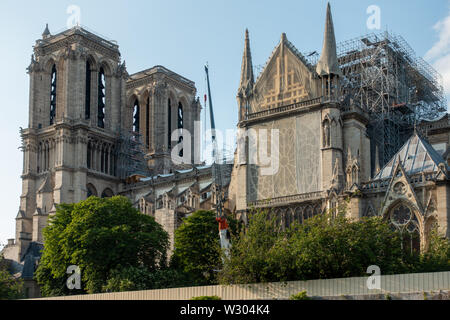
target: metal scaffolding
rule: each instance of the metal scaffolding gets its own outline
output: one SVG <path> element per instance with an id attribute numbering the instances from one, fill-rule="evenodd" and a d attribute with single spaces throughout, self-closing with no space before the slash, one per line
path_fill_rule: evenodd
<path id="1" fill-rule="evenodd" d="M 344 77 L 342 84 L 343 99 L 355 104 L 368 112 L 370 120 L 368 132 L 372 142 L 371 148 L 373 155 L 378 145 L 380 164 L 385 164 L 400 148 L 413 132 L 416 123 L 422 120 L 434 120 L 443 114 L 447 109 L 446 101 L 443 94 L 442 78 L 428 63 L 421 58 L 416 56 L 412 49 L 401 36 L 395 36 L 386 32 L 376 34 L 371 34 L 343 42 L 337 45 L 338 58 Z"/>
<path id="2" fill-rule="evenodd" d="M 129 177 L 133 175 L 139 175 L 148 176 L 149 174 L 146 158 L 145 148 L 141 141 L 141 137 L 139 133 L 135 132 L 127 132 L 120 135 L 118 143 L 118 148 L 116 149 L 117 165 L 117 176 L 123 179 Z"/>

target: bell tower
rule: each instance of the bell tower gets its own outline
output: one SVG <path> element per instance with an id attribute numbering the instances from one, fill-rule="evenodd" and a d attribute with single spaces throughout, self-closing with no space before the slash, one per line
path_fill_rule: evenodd
<path id="1" fill-rule="evenodd" d="M 115 42 L 106 40 L 78 26 L 55 35 L 51 34 L 47 24 L 41 39 L 36 41 L 30 65 L 27 70 L 30 78 L 29 115 L 29 128 L 21 130 L 24 163 L 22 179 L 23 185 L 19 211 L 16 220 L 16 241 L 19 246 L 19 259 L 30 242 L 43 242 L 42 230 L 47 223 L 48 216 L 55 212 L 55 204 L 66 203 L 73 203 L 86 199 L 89 195 L 108 196 L 117 192 L 119 181 L 116 172 L 118 133 L 124 125 L 124 111 L 127 74 L 125 64 L 121 62 L 118 46 Z"/>

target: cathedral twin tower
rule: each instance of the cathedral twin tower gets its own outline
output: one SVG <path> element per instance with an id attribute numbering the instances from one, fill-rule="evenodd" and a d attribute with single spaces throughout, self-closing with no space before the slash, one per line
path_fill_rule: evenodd
<path id="1" fill-rule="evenodd" d="M 77 26 L 57 35 L 51 35 L 47 27 L 42 36 L 36 43 L 28 71 L 30 78 L 29 127 L 21 131 L 24 162 L 22 179 L 23 185 L 19 211 L 16 221 L 16 236 L 17 258 L 21 256 L 31 242 L 43 242 L 42 229 L 46 226 L 49 215 L 55 212 L 55 203 L 74 203 L 85 199 L 91 195 L 107 197 L 117 194 L 120 190 L 124 176 L 139 173 L 135 164 L 136 156 L 128 149 L 139 147 L 145 156 L 145 170 L 154 174 L 171 172 L 174 168 L 170 158 L 172 129 L 186 129 L 193 133 L 194 121 L 199 121 L 201 108 L 193 82 L 161 66 L 157 66 L 132 75 L 128 74 L 117 45 Z"/>

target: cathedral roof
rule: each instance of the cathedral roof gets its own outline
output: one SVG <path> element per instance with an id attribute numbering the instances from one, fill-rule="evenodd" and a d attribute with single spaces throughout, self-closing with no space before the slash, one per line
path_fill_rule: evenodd
<path id="1" fill-rule="evenodd" d="M 282 33 L 280 42 L 278 44 L 274 49 L 271 54 L 263 68 L 263 69 L 259 74 L 256 79 L 255 84 L 259 82 L 262 77 L 267 70 L 271 62 L 276 56 L 281 49 L 281 47 L 287 48 L 295 56 L 304 64 L 309 71 L 314 72 L 314 66 L 311 65 L 304 56 L 287 38 L 286 34 Z"/>
<path id="2" fill-rule="evenodd" d="M 25 253 L 21 258 L 21 262 L 24 262 L 21 278 L 22 278 L 26 280 L 31 280 L 33 279 L 37 264 L 36 262 L 39 261 L 40 258 L 42 254 L 42 251 L 44 247 L 42 243 L 36 242 L 31 242 L 28 247 Z"/>
<path id="3" fill-rule="evenodd" d="M 438 152 L 425 140 L 416 133 L 415 133 L 381 170 L 373 179 L 376 180 L 386 179 L 391 177 L 398 161 L 400 161 L 406 173 L 409 175 L 417 173 L 431 173 L 440 171 L 439 166 L 442 162 L 447 170 L 448 168 L 446 162 Z"/>

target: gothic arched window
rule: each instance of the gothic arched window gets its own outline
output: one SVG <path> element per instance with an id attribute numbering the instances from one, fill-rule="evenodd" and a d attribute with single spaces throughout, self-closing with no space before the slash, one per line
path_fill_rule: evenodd
<path id="1" fill-rule="evenodd" d="M 51 75 L 51 84 L 50 103 L 50 125 L 53 125 L 55 120 L 56 114 L 56 98 L 57 92 L 56 94 L 57 84 L 57 74 L 56 65 L 54 64 L 52 68 Z"/>
<path id="2" fill-rule="evenodd" d="M 90 119 L 91 103 L 91 66 L 89 61 L 87 61 L 86 64 L 86 73 L 85 82 L 86 80 L 85 89 L 85 120 Z"/>
<path id="3" fill-rule="evenodd" d="M 302 207 L 298 206 L 300 207 L 296 207 L 294 213 L 294 220 L 299 223 L 303 223 L 303 211 Z"/>
<path id="4" fill-rule="evenodd" d="M 134 103 L 133 112 L 133 132 L 139 133 L 140 129 L 140 108 L 138 99 L 136 99 Z"/>
<path id="5" fill-rule="evenodd" d="M 328 119 L 326 119 L 323 123 L 323 147 L 330 147 L 331 143 L 331 140 L 330 123 Z"/>
<path id="6" fill-rule="evenodd" d="M 106 188 L 102 193 L 101 198 L 109 198 L 114 196 L 114 194 L 112 190 L 108 188 Z"/>
<path id="7" fill-rule="evenodd" d="M 95 187 L 92 184 L 88 184 L 87 187 L 87 198 L 92 197 L 90 196 L 95 196 L 96 198 L 97 194 L 97 191 Z"/>
<path id="8" fill-rule="evenodd" d="M 168 149 L 171 149 L 171 132 L 172 134 L 171 121 L 172 117 L 171 112 L 171 99 L 168 99 Z"/>
<path id="9" fill-rule="evenodd" d="M 87 168 L 90 169 L 91 169 L 92 163 L 91 164 L 92 154 L 92 147 L 91 142 L 89 142 L 87 148 Z"/>
<path id="10" fill-rule="evenodd" d="M 147 97 L 146 110 L 146 119 L 145 117 L 146 123 L 146 145 L 148 149 L 150 145 L 150 124 L 150 96 Z"/>
<path id="11" fill-rule="evenodd" d="M 416 216 L 409 206 L 403 204 L 399 204 L 392 210 L 389 216 L 390 223 L 394 230 L 399 231 L 402 238 L 402 246 L 405 251 L 411 253 L 411 254 L 420 252 L 420 239 L 419 224 Z"/>
<path id="12" fill-rule="evenodd" d="M 183 125 L 183 106 L 181 102 L 180 102 L 178 106 L 178 119 L 177 121 L 178 125 L 178 129 L 180 129 L 180 134 L 182 133 Z M 183 149 L 181 149 L 178 156 L 183 157 L 184 151 L 183 153 Z M 183 137 L 181 135 L 177 143 L 181 143 L 183 141 Z"/>
<path id="13" fill-rule="evenodd" d="M 103 67 L 101 67 L 99 72 L 98 79 L 98 127 L 103 128 L 105 127 L 105 109 L 106 99 L 105 101 L 106 95 L 106 80 L 105 73 Z"/>

